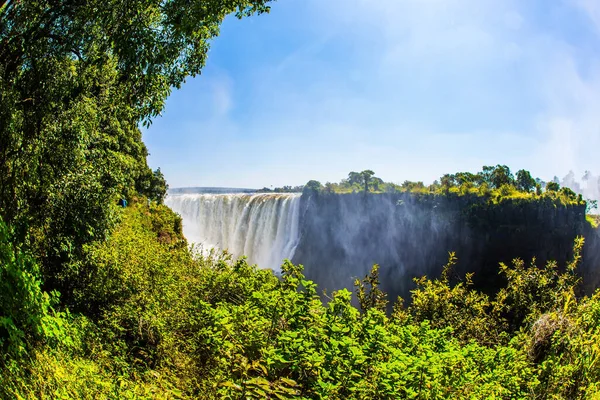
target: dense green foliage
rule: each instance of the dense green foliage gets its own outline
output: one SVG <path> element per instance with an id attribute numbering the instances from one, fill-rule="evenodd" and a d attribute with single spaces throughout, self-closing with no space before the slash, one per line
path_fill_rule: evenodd
<path id="1" fill-rule="evenodd" d="M 85 245 L 104 240 L 117 221 L 114 204 L 121 198 L 129 198 L 138 193 L 160 202 L 166 193 L 166 184 L 160 170 L 152 172 L 146 164 L 147 151 L 141 139 L 139 124 L 147 124 L 162 111 L 166 99 L 173 87 L 179 87 L 187 77 L 199 74 L 205 62 L 210 40 L 215 37 L 225 16 L 232 13 L 239 17 L 268 11 L 267 0 L 129 1 L 66 0 L 1 0 L 0 5 L 0 217 L 14 229 L 14 240 L 26 245 L 39 261 L 45 287 L 60 290 L 63 299 L 71 300 L 71 288 L 68 282 L 77 268 L 72 266 L 83 261 Z"/>
<path id="2" fill-rule="evenodd" d="M 419 278 L 407 307 L 398 299 L 389 315 L 376 266 L 370 276 L 356 282 L 356 296 L 361 308 L 353 306 L 349 290 L 338 291 L 324 304 L 315 285 L 303 277 L 302 268 L 285 261 L 281 277 L 223 254 L 200 255 L 189 249 L 181 231 L 181 219 L 161 203 L 168 187 L 160 170 L 150 171 L 139 128 L 161 112 L 169 92 L 202 70 L 210 43 L 226 15 L 241 17 L 268 11 L 267 0 L 168 0 L 164 1 L 0 0 L 0 399 L 299 398 L 587 398 L 599 395 L 600 297 L 577 297 L 575 269 L 580 258 L 582 241 L 575 243 L 574 260 L 561 272 L 553 263 L 541 268 L 518 261 L 499 267 L 506 283 L 493 298 L 474 289 L 471 275 L 459 282 L 451 278 L 454 255 L 440 279 Z M 283 191 L 329 192 L 383 192 L 392 191 L 485 197 L 486 204 L 538 197 L 540 202 L 582 203 L 572 192 L 549 183 L 544 194 L 528 172 L 518 171 L 515 179 L 506 166 L 485 167 L 480 174 L 449 174 L 427 189 L 422 183 L 386 184 L 369 170 L 353 173 L 338 185 L 311 181 L 302 188 L 282 187 Z M 130 201 L 128 207 L 116 206 L 121 199 Z"/>
<path id="3" fill-rule="evenodd" d="M 355 285 L 361 309 L 352 305 L 350 291 L 336 291 L 324 305 L 314 284 L 304 278 L 301 267 L 284 262 L 280 279 L 270 271 L 250 266 L 243 260 L 232 261 L 227 255 L 203 256 L 190 252 L 181 234 L 180 220 L 166 207 L 139 201 L 120 212 L 121 221 L 108 240 L 89 249 L 91 278 L 78 286 L 79 299 L 94 303 L 93 310 L 78 315 L 58 315 L 51 310 L 48 296 L 39 290 L 39 280 L 26 279 L 33 296 L 23 315 L 43 315 L 43 319 L 17 320 L 14 327 L 27 344 L 25 357 L 10 352 L 3 362 L 0 386 L 0 398 L 304 398 L 589 398 L 598 394 L 600 375 L 600 297 L 578 298 L 576 267 L 580 259 L 582 240 L 576 242 L 574 259 L 561 272 L 552 262 L 543 268 L 517 261 L 499 268 L 507 283 L 493 298 L 472 288 L 470 276 L 453 284 L 453 254 L 440 279 L 419 278 L 408 307 L 397 301 L 392 314 L 385 314 L 386 297 L 379 289 L 378 269 Z M 2 254 L 16 261 L 9 265 L 13 270 L 36 269 L 25 255 L 15 255 L 10 246 L 2 246 Z M 2 309 L 3 322 L 15 315 L 9 306 Z M 3 345 L 11 345 L 12 336 L 2 329 Z"/>
<path id="4" fill-rule="evenodd" d="M 477 173 L 463 172 L 452 174 L 446 174 L 428 186 L 421 182 L 406 181 L 399 185 L 390 182 L 386 182 L 375 176 L 373 171 L 367 170 L 360 172 L 350 172 L 347 179 L 343 179 L 338 183 L 328 182 L 324 185 L 316 181 L 311 181 L 310 190 L 326 193 L 406 193 L 440 195 L 456 194 L 461 195 L 481 196 L 489 198 L 496 203 L 500 200 L 515 199 L 538 199 L 542 197 L 558 200 L 562 204 L 584 204 L 583 198 L 568 188 L 562 188 L 555 182 L 546 183 L 538 179 L 534 179 L 529 171 L 519 170 L 514 176 L 511 172 L 510 168 L 504 165 L 483 166 L 482 171 Z"/>
<path id="5" fill-rule="evenodd" d="M 19 357 L 25 355 L 29 347 L 41 341 L 57 339 L 60 335 L 64 316 L 53 311 L 52 306 L 58 303 L 57 293 L 48 294 L 42 291 L 40 286 L 39 267 L 31 256 L 14 247 L 11 241 L 12 232 L 7 227 L 0 219 L 0 363 L 11 357 Z"/>

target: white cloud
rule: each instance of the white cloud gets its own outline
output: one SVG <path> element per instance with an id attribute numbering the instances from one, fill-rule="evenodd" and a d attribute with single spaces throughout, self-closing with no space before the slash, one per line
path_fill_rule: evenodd
<path id="1" fill-rule="evenodd" d="M 536 149 L 536 162 L 548 175 L 552 173 L 561 176 L 572 170 L 582 174 L 585 170 L 600 171 L 600 158 L 598 154 L 600 147 L 600 91 L 600 69 L 591 69 L 585 77 L 568 47 L 554 44 L 554 56 L 549 58 L 545 68 L 540 68 L 541 86 L 545 107 L 544 112 L 536 116 L 538 136 L 542 139 L 540 147 Z"/>
<path id="2" fill-rule="evenodd" d="M 544 179 L 564 175 L 573 168 L 580 177 L 585 170 L 600 171 L 600 90 L 600 56 L 579 46 L 576 38 L 564 37 L 555 20 L 539 22 L 556 7 L 570 7 L 592 22 L 597 30 L 587 33 L 598 45 L 600 32 L 600 0 L 538 3 L 545 15 L 531 9 L 532 2 L 509 0 L 297 0 L 294 6 L 309 9 L 310 20 L 288 21 L 299 32 L 285 54 L 247 70 L 242 83 L 228 71 L 217 71 L 202 87 L 205 92 L 199 107 L 209 104 L 213 114 L 192 122 L 198 137 L 189 140 L 187 147 L 210 148 L 215 157 L 232 156 L 220 166 L 217 174 L 213 169 L 194 184 L 254 186 L 267 185 L 300 184 L 310 179 L 339 180 L 350 170 L 372 168 L 386 180 L 422 179 L 429 182 L 444 173 L 459 170 L 476 170 L 485 164 L 505 163 L 515 169 L 526 168 Z M 243 91 L 244 96 L 252 99 L 252 104 L 239 102 L 238 95 Z M 242 121 L 235 112 L 242 108 L 246 116 Z M 276 31 L 285 36 L 286 25 Z M 565 22 L 578 26 L 579 20 Z"/>
<path id="3" fill-rule="evenodd" d="M 500 68 L 517 68 L 525 73 L 528 82 L 522 93 L 539 101 L 539 111 L 530 115 L 528 126 L 512 135 L 531 146 L 529 154 L 504 154 L 506 159 L 520 161 L 527 167 L 546 175 L 563 175 L 572 169 L 577 171 L 600 170 L 600 110 L 600 58 L 594 54 L 583 54 L 555 32 L 539 26 L 525 15 L 523 3 L 511 1 L 481 1 L 439 0 L 389 1 L 345 0 L 341 2 L 319 2 L 319 12 L 331 15 L 338 12 L 342 14 L 342 22 L 335 27 L 347 35 L 376 37 L 380 57 L 377 70 L 388 89 L 395 86 L 394 78 L 400 74 L 413 73 L 415 80 L 439 79 L 440 69 L 463 72 L 473 71 L 473 76 L 459 76 L 466 84 L 478 74 L 496 65 Z M 486 146 L 476 138 L 505 137 L 506 133 L 489 126 L 485 132 L 469 131 L 460 133 L 428 132 L 433 137 L 470 137 L 463 144 L 471 143 L 475 152 Z M 600 2 L 593 0 L 578 0 L 574 4 L 582 9 L 600 32 Z M 593 66 L 583 70 L 580 60 L 581 56 Z M 397 99 L 382 90 L 383 101 Z M 430 126 L 425 120 L 421 130 Z M 452 79 L 452 72 L 444 78 Z M 494 92 L 483 95 L 493 97 Z M 399 121 L 390 120 L 392 126 Z"/>
<path id="4" fill-rule="evenodd" d="M 229 113 L 233 106 L 233 98 L 232 94 L 233 84 L 232 79 L 225 75 L 221 75 L 218 79 L 213 80 L 211 85 L 212 97 L 212 103 L 215 117 L 225 117 Z"/>

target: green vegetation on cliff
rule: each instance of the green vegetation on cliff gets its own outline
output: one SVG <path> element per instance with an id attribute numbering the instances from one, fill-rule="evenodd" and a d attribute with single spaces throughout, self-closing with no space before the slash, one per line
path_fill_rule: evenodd
<path id="1" fill-rule="evenodd" d="M 600 215 L 586 215 L 586 219 L 593 228 L 596 229 L 600 226 Z"/>
<path id="2" fill-rule="evenodd" d="M 347 179 L 343 179 L 338 183 L 328 182 L 324 185 L 317 181 L 312 180 L 303 187 L 296 187 L 295 191 L 315 192 L 332 194 L 357 193 L 411 193 L 417 195 L 457 196 L 481 197 L 494 204 L 505 201 L 528 201 L 532 200 L 550 201 L 558 205 L 586 205 L 584 199 L 568 188 L 562 188 L 555 182 L 546 183 L 538 179 L 533 179 L 529 171 L 519 170 L 514 176 L 511 172 L 509 167 L 502 165 L 494 166 L 483 166 L 482 171 L 477 173 L 461 172 L 453 174 L 446 174 L 428 186 L 421 182 L 406 181 L 399 185 L 379 179 L 372 170 L 367 170 L 360 172 L 350 172 Z"/>

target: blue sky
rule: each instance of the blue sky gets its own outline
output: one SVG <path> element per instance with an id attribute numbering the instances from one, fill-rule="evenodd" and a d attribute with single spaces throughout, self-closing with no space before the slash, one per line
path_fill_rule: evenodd
<path id="1" fill-rule="evenodd" d="M 446 172 L 477 171 L 484 165 L 506 164 L 515 170 L 523 168 L 544 179 L 565 175 L 573 169 L 579 177 L 586 170 L 600 172 L 600 0 L 280 0 L 272 4 L 271 14 L 240 20 L 230 17 L 223 24 L 220 35 L 212 44 L 207 64 L 201 76 L 189 80 L 169 97 L 164 112 L 144 133 L 152 168 L 161 167 L 171 187 L 190 186 L 262 187 L 303 184 L 310 179 L 338 182 L 350 171 L 372 169 L 385 181 L 423 180 L 428 184 Z"/>

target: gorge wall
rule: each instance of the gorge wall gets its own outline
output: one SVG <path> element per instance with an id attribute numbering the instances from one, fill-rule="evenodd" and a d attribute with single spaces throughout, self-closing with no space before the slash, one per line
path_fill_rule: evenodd
<path id="1" fill-rule="evenodd" d="M 573 242 L 577 235 L 585 235 L 587 239 L 581 271 L 589 285 L 597 285 L 597 275 L 592 265 L 598 265 L 598 231 L 593 229 L 585 219 L 585 206 L 558 206 L 550 201 L 506 200 L 498 204 L 491 204 L 483 197 L 463 195 L 419 195 L 402 193 L 386 194 L 343 194 L 313 193 L 302 197 L 301 236 L 293 261 L 304 264 L 307 276 L 329 291 L 352 286 L 354 279 L 364 277 L 374 263 L 379 264 L 382 287 L 393 299 L 398 295 L 407 298 L 408 293 L 414 286 L 412 278 L 424 275 L 435 277 L 439 275 L 451 251 L 456 253 L 458 262 L 454 270 L 456 277 L 464 278 L 464 273 L 475 272 L 474 281 L 480 289 L 492 291 L 501 284 L 497 269 L 500 262 L 508 263 L 518 257 L 528 261 L 535 257 L 539 266 L 549 260 L 557 260 L 561 266 L 571 257 Z"/>
<path id="2" fill-rule="evenodd" d="M 405 193 L 381 194 L 365 193 L 343 194 L 308 192 L 301 196 L 297 194 L 170 194 L 166 203 L 183 217 L 185 237 L 208 248 L 217 247 L 229 250 L 234 256 L 247 255 L 250 262 L 277 271 L 284 257 L 305 266 L 305 275 L 329 292 L 345 287 L 351 289 L 354 279 L 365 277 L 374 263 L 379 264 L 382 287 L 392 299 L 399 295 L 405 298 L 414 286 L 411 278 L 426 275 L 432 277 L 438 276 L 451 251 L 456 253 L 458 262 L 454 270 L 456 277 L 464 277 L 465 272 L 475 272 L 474 281 L 479 288 L 491 291 L 499 286 L 498 262 L 508 263 L 518 257 L 528 261 L 535 257 L 539 266 L 549 260 L 557 260 L 561 266 L 571 257 L 573 241 L 577 235 L 585 235 L 584 265 L 580 269 L 588 288 L 599 286 L 596 266 L 600 265 L 600 250 L 598 230 L 592 229 L 585 217 L 585 205 L 558 205 L 550 200 L 507 199 L 497 204 L 490 203 L 487 198 L 465 195 L 420 195 Z"/>

